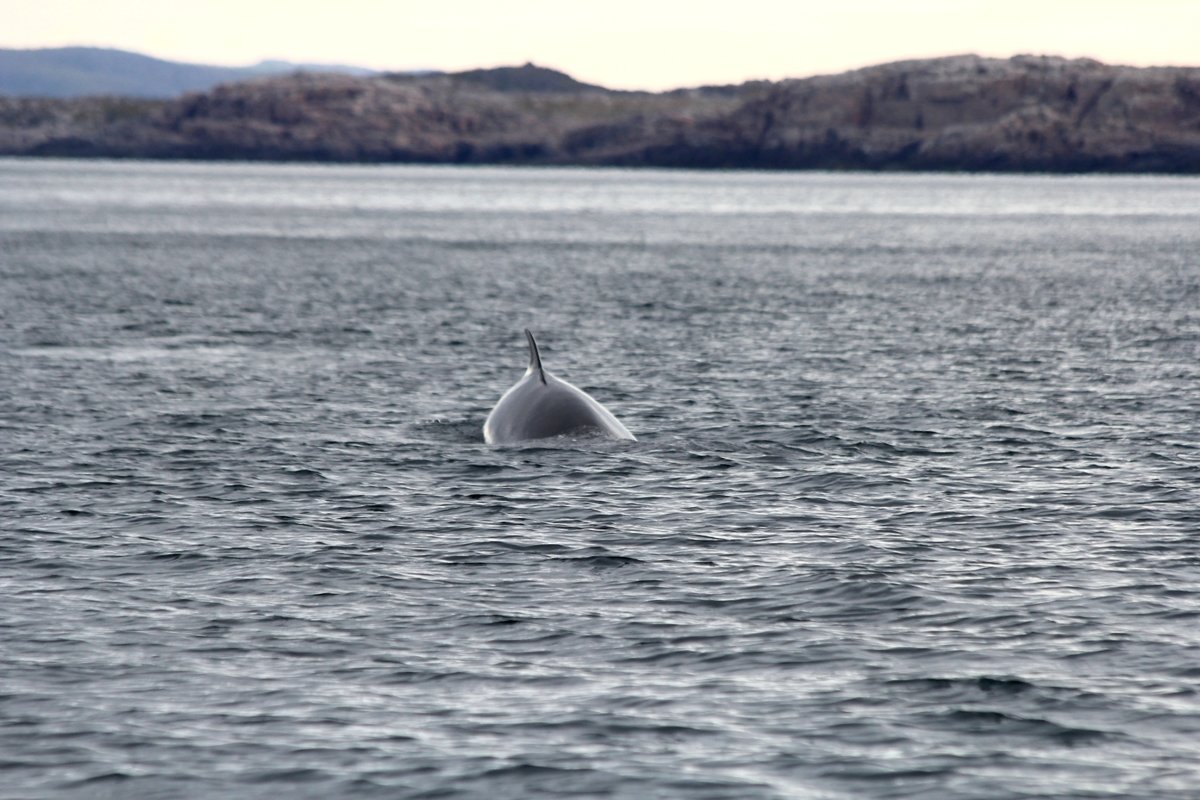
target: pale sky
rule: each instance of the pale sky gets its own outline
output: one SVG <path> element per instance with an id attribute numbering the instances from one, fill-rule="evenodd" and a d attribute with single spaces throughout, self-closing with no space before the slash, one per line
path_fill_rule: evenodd
<path id="1" fill-rule="evenodd" d="M 328 0 L 318 3 L 294 0 L 1 0 L 0 47 L 21 48 L 86 45 L 122 48 L 172 60 L 239 66 L 265 59 L 352 64 L 388 70 L 427 69 L 454 70 L 531 62 L 565 71 L 579 79 L 615 88 L 662 89 L 765 78 L 805 77 L 900 59 L 967 53 L 1005 57 L 1020 53 L 1087 56 L 1111 63 L 1142 65 L 1200 65 L 1200 0 L 825 0 L 818 2 L 763 0 L 693 0 L 689 2 L 642 0 Z"/>

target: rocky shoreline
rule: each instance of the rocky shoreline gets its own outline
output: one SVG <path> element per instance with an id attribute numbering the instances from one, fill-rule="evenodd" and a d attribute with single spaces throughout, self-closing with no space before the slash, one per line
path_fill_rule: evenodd
<path id="1" fill-rule="evenodd" d="M 830 76 L 656 93 L 620 92 L 577 82 L 564 74 L 532 66 L 454 74 L 370 76 L 305 73 L 233 83 L 166 101 L 115 98 L 47 99 L 0 97 L 0 155 L 310 161 L 649 166 L 718 168 L 1200 173 L 1200 68 L 1131 68 L 1084 60 L 1023 56 L 1007 59 L 958 56 L 887 64 Z"/>

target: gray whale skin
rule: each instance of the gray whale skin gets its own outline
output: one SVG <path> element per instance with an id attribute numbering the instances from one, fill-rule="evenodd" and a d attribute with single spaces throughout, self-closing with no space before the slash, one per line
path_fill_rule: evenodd
<path id="1" fill-rule="evenodd" d="M 582 390 L 543 369 L 537 345 L 532 333 L 525 329 L 530 351 L 529 365 L 524 376 L 504 394 L 489 415 L 483 427 L 485 443 L 504 444 L 547 438 L 567 434 L 598 434 L 614 439 L 635 440 L 634 436 L 608 410 Z"/>

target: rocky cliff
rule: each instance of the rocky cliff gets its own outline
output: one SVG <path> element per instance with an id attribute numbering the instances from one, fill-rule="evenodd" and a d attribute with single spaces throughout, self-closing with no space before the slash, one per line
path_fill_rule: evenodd
<path id="1" fill-rule="evenodd" d="M 1019 57 L 1005 60 L 963 56 L 888 64 L 838 75 L 651 94 L 609 91 L 531 66 L 448 75 L 359 77 L 303 73 L 231 84 L 164 102 L 93 98 L 72 101 L 0 98 L 0 153 L 90 156 L 407 162 L 655 165 L 708 167 L 1200 172 L 1200 68 L 1130 68 L 1049 57 Z"/>
<path id="2" fill-rule="evenodd" d="M 655 163 L 704 164 L 783 168 L 865 168 L 1054 171 L 1200 171 L 1200 68 L 1122 68 L 1088 60 L 1022 56 L 1007 60 L 963 57 L 895 63 L 832 76 L 782 82 L 718 119 L 709 120 L 691 135 L 649 147 L 644 158 Z"/>

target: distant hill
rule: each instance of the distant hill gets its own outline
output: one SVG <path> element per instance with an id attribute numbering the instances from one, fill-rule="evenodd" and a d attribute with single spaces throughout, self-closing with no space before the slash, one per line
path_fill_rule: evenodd
<path id="1" fill-rule="evenodd" d="M 299 72 L 228 83 L 168 100 L 104 97 L 70 99 L 0 97 L 0 155 L 371 162 L 607 165 L 708 168 L 1200 173 L 1200 68 L 1137 68 L 1043 56 L 996 59 L 967 55 L 887 64 L 835 75 L 658 93 L 609 91 L 535 65 L 447 74 L 360 76 Z"/>
<path id="2" fill-rule="evenodd" d="M 527 63 L 519 67 L 501 67 L 489 69 L 480 69 L 451 73 L 454 78 L 479 85 L 500 92 L 605 92 L 612 91 L 603 87 L 581 82 L 562 72 Z"/>
<path id="3" fill-rule="evenodd" d="M 298 64 L 282 61 L 265 61 L 249 67 L 225 67 L 167 61 L 123 50 L 88 47 L 66 47 L 28 50 L 0 49 L 0 94 L 21 97 L 77 97 L 103 95 L 145 98 L 171 98 L 190 91 L 203 91 L 221 83 L 302 70 L 345 73 L 363 76 L 373 74 L 372 70 L 350 66 Z"/>

